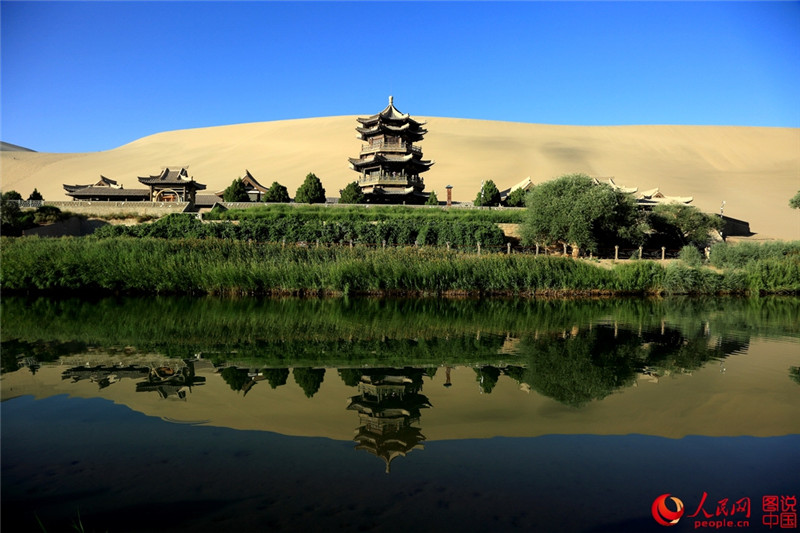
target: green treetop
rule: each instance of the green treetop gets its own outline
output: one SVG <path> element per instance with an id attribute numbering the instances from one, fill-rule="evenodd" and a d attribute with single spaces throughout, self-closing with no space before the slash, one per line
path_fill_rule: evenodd
<path id="1" fill-rule="evenodd" d="M 227 187 L 223 193 L 223 201 L 228 202 L 249 202 L 250 199 L 242 179 L 241 178 L 237 178 Z"/>
<path id="2" fill-rule="evenodd" d="M 474 202 L 474 206 L 498 206 L 500 203 L 500 193 L 493 181 L 494 180 L 489 180 L 484 182 Z"/>
<path id="3" fill-rule="evenodd" d="M 297 190 L 295 197 L 295 202 L 302 203 L 324 203 L 326 199 L 325 192 L 320 180 L 315 174 L 309 173 L 306 177 L 304 182 Z"/>
<path id="4" fill-rule="evenodd" d="M 534 186 L 528 193 L 528 212 L 522 230 L 524 242 L 548 245 L 565 244 L 589 251 L 597 251 L 599 247 L 625 243 L 638 245 L 643 243 L 647 226 L 643 216 L 638 210 L 635 202 L 630 196 L 613 189 L 608 185 L 595 183 L 590 177 L 582 174 L 571 174 Z"/>
<path id="5" fill-rule="evenodd" d="M 427 205 L 431 205 L 438 206 L 439 202 L 435 191 L 432 191 L 425 203 Z"/>
<path id="6" fill-rule="evenodd" d="M 289 203 L 290 199 L 287 188 L 276 181 L 275 180 L 264 195 L 263 200 L 264 202 L 273 203 Z"/>
<path id="7" fill-rule="evenodd" d="M 340 191 L 340 196 L 339 203 L 346 204 L 358 204 L 365 203 L 365 197 L 361 189 L 356 181 L 354 181 L 347 184 L 347 185 L 344 189 Z"/>

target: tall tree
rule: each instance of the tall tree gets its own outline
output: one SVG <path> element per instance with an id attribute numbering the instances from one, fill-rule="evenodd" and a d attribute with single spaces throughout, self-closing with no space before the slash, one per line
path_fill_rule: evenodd
<path id="1" fill-rule="evenodd" d="M 228 202 L 249 202 L 250 198 L 248 194 L 245 186 L 241 178 L 237 178 L 227 187 L 223 193 L 223 201 Z"/>
<path id="2" fill-rule="evenodd" d="M 547 245 L 565 244 L 594 252 L 601 246 L 610 246 L 616 243 L 640 245 L 644 242 L 645 232 L 649 229 L 643 216 L 630 196 L 615 190 L 606 184 L 598 184 L 584 174 L 571 174 L 534 186 L 528 193 L 528 211 L 522 229 L 523 241 L 530 244 L 535 243 Z"/>
<path id="3" fill-rule="evenodd" d="M 669 244 L 689 245 L 697 247 L 703 247 L 709 244 L 711 240 L 711 233 L 722 229 L 724 222 L 720 216 L 705 214 L 695 207 L 683 204 L 666 204 L 654 206 L 650 219 L 651 224 L 656 233 L 656 238 L 672 242 Z"/>
<path id="4" fill-rule="evenodd" d="M 340 191 L 340 196 L 339 203 L 344 204 L 360 204 L 365 203 L 366 199 L 361 189 L 356 181 L 348 183 L 344 189 Z"/>
<path id="5" fill-rule="evenodd" d="M 43 198 L 41 194 L 37 189 L 38 188 L 34 188 L 34 189 L 28 198 L 28 201 L 43 201 Z"/>
<path id="6" fill-rule="evenodd" d="M 425 203 L 427 205 L 431 205 L 438 206 L 439 202 L 435 191 L 432 191 Z"/>
<path id="7" fill-rule="evenodd" d="M 269 203 L 289 203 L 290 199 L 287 188 L 276 181 L 274 181 L 263 197 L 263 201 Z"/>
<path id="8" fill-rule="evenodd" d="M 484 182 L 474 202 L 474 206 L 499 206 L 500 202 L 500 193 L 492 179 Z"/>
<path id="9" fill-rule="evenodd" d="M 319 178 L 314 173 L 309 173 L 306 177 L 303 183 L 297 190 L 295 197 L 295 202 L 302 203 L 324 203 L 326 199 L 325 191 Z"/>

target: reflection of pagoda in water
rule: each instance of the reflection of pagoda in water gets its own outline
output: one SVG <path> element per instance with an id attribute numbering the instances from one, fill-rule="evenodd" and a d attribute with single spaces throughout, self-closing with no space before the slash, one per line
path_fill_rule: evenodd
<path id="1" fill-rule="evenodd" d="M 423 448 L 424 437 L 420 428 L 413 426 L 419 422 L 422 408 L 432 407 L 428 398 L 421 394 L 423 370 L 410 368 L 404 369 L 375 369 L 365 370 L 358 384 L 359 395 L 350 398 L 347 409 L 358 411 L 360 424 L 355 433 L 356 449 L 365 450 L 383 459 L 386 464 L 386 472 L 389 473 L 392 460 L 399 456 L 404 456 L 416 448 Z"/>

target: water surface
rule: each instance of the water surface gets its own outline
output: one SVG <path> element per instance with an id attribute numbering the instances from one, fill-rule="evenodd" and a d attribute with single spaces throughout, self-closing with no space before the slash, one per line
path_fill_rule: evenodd
<path id="1" fill-rule="evenodd" d="M 659 531 L 649 507 L 661 493 L 677 494 L 694 513 L 705 491 L 712 513 L 718 500 L 752 498 L 751 530 L 761 529 L 763 494 L 798 494 L 797 460 L 800 456 L 800 302 L 794 298 L 689 300 L 515 301 L 367 300 L 237 300 L 173 298 L 79 300 L 4 298 L 2 302 L 2 524 L 4 531 L 39 531 L 37 516 L 49 531 L 68 530 L 77 519 L 90 531 L 340 530 L 345 531 Z M 695 519 L 686 517 L 671 530 L 692 530 Z"/>

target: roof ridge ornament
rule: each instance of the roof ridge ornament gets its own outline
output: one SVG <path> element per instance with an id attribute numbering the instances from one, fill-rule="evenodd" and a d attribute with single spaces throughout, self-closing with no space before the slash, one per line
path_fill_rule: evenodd
<path id="1" fill-rule="evenodd" d="M 392 106 L 393 106 L 393 97 L 391 94 L 389 97 L 389 105 Z"/>

